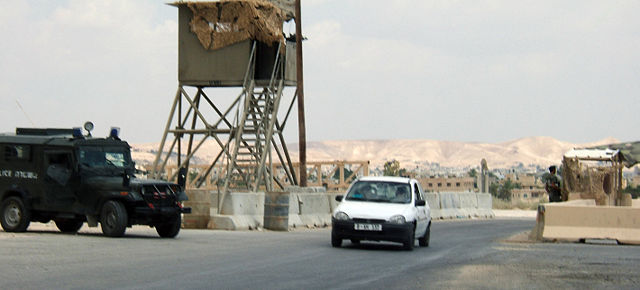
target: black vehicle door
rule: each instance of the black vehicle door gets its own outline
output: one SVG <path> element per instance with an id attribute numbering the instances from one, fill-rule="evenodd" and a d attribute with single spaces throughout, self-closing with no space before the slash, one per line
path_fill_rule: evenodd
<path id="1" fill-rule="evenodd" d="M 44 171 L 45 195 L 45 204 L 46 208 L 57 211 L 71 211 L 71 205 L 76 201 L 75 188 L 72 183 L 74 175 L 73 173 L 72 150 L 45 150 L 44 155 L 44 162 L 43 166 Z"/>

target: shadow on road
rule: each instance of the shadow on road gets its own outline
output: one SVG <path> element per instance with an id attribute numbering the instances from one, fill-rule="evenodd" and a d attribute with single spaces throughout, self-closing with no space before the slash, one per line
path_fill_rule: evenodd
<path id="1" fill-rule="evenodd" d="M 345 240 L 341 248 L 349 250 L 365 250 L 376 251 L 399 252 L 408 252 L 403 249 L 402 244 L 398 243 L 386 242 L 375 242 L 363 241 L 359 243 L 353 243 Z M 413 250 L 414 251 L 420 250 L 424 247 L 420 247 L 416 244 Z"/>
<path id="2" fill-rule="evenodd" d="M 91 237 L 95 237 L 112 238 L 105 236 L 100 232 L 85 232 L 69 233 L 65 233 L 55 230 L 36 229 L 34 230 L 27 230 L 26 232 L 18 233 L 9 233 L 16 235 L 27 234 L 46 235 L 69 236 Z M 156 239 L 163 240 L 165 239 L 151 233 L 147 234 L 135 233 L 126 233 L 123 237 L 116 238 L 119 239 Z M 1 230 L 0 232 L 7 233 L 7 232 Z"/>

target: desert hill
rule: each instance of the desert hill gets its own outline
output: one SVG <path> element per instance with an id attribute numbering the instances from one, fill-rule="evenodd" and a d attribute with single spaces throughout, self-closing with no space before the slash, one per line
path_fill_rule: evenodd
<path id="1" fill-rule="evenodd" d="M 550 137 L 527 137 L 500 143 L 483 143 L 428 140 L 354 140 L 332 141 L 315 141 L 307 143 L 307 161 L 355 160 L 370 160 L 373 167 L 381 166 L 384 162 L 394 159 L 399 161 L 402 167 L 409 168 L 429 163 L 437 163 L 441 166 L 450 167 L 458 167 L 477 166 L 483 158 L 486 159 L 490 168 L 505 168 L 521 163 L 527 165 L 532 164 L 544 166 L 551 164 L 559 164 L 564 153 L 573 148 L 585 147 L 605 144 L 620 143 L 616 138 L 607 138 L 596 142 L 579 144 L 561 141 Z M 145 143 L 143 144 L 132 144 L 133 158 L 140 164 L 152 164 L 158 147 L 158 143 Z M 204 144 L 196 154 L 195 163 L 210 163 L 219 151 L 219 147 L 212 142 Z M 298 144 L 287 144 L 293 157 L 297 160 Z"/>

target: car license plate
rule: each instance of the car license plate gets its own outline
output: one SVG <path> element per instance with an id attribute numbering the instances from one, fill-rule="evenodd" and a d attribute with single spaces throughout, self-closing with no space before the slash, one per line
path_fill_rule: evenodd
<path id="1" fill-rule="evenodd" d="M 380 224 L 369 224 L 356 223 L 354 224 L 354 228 L 355 230 L 372 231 L 382 231 L 382 225 Z"/>

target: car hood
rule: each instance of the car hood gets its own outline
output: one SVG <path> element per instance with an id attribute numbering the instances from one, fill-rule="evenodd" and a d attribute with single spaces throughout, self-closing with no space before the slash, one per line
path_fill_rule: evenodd
<path id="1" fill-rule="evenodd" d="M 350 201 L 342 201 L 333 213 L 340 211 L 344 212 L 351 218 L 376 219 L 382 219 L 387 220 L 392 216 L 401 214 L 406 217 L 410 210 L 411 204 L 400 204 L 390 203 L 372 202 Z"/>

